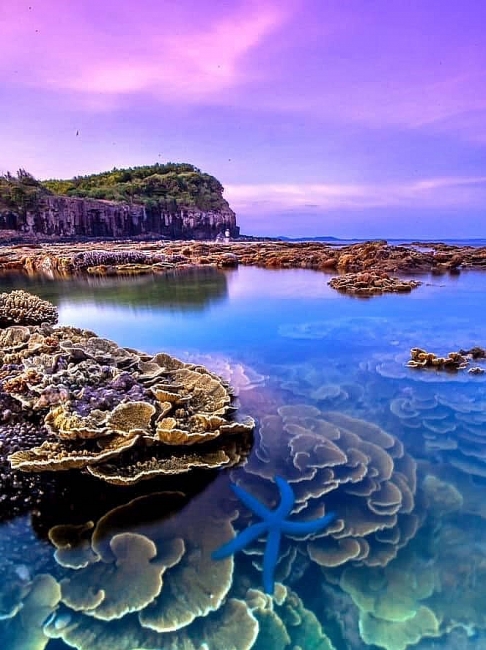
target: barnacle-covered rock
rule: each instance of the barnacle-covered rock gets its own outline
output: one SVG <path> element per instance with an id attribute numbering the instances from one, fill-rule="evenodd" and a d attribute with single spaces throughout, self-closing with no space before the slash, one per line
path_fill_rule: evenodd
<path id="1" fill-rule="evenodd" d="M 11 325 L 34 325 L 44 323 L 49 323 L 53 324 L 57 322 L 58 316 L 57 308 L 49 302 L 43 300 L 37 296 L 21 290 L 15 290 L 8 293 L 4 293 L 0 294 L 0 327 L 7 327 Z"/>
<path id="2" fill-rule="evenodd" d="M 142 251 L 131 250 L 119 251 L 112 251 L 101 249 L 96 249 L 80 252 L 75 254 L 72 259 L 73 268 L 77 271 L 86 270 L 90 267 L 110 266 L 119 265 L 148 263 L 151 257 Z"/>

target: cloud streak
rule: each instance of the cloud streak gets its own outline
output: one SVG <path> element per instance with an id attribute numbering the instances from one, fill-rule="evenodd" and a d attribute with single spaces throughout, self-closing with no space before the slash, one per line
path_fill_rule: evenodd
<path id="1" fill-rule="evenodd" d="M 256 209 L 261 212 L 274 212 L 278 210 L 312 209 L 321 211 L 339 209 L 358 210 L 389 207 L 394 208 L 412 207 L 421 208 L 440 208 L 481 207 L 486 199 L 486 176 L 475 177 L 440 177 L 411 181 L 391 183 L 356 184 L 328 184 L 322 183 L 304 184 L 256 184 L 226 185 L 225 196 L 236 211 L 249 211 Z"/>
<path id="2" fill-rule="evenodd" d="M 262 223 L 286 213 L 289 223 L 315 226 L 320 215 L 345 217 L 369 231 L 378 214 L 397 215 L 411 232 L 427 218 L 442 233 L 446 212 L 458 230 L 469 219 L 469 232 L 482 233 L 486 200 L 484 173 L 486 137 L 486 3 L 470 0 L 293 0 L 94 0 L 11 0 L 0 4 L 0 168 L 13 170 L 23 167 L 41 176 L 61 177 L 159 161 L 187 161 L 218 177 L 227 189 L 226 196 L 241 217 L 260 215 Z"/>

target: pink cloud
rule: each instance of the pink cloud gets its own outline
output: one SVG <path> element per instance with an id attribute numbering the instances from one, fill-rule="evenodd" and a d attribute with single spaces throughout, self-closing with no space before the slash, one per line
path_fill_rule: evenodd
<path id="1" fill-rule="evenodd" d="M 360 210 L 368 208 L 396 207 L 430 208 L 436 209 L 478 207 L 484 204 L 486 197 L 486 176 L 468 177 L 454 177 L 450 176 L 424 179 L 410 182 L 355 184 L 328 184 L 324 183 L 300 184 L 246 184 L 225 186 L 225 196 L 236 212 L 257 209 L 259 213 L 269 213 L 278 210 L 313 208 L 322 210 L 343 209 Z"/>
<path id="2" fill-rule="evenodd" d="M 54 0 L 44 0 L 31 6 L 21 1 L 13 2 L 13 9 L 0 18 L 0 78 L 31 86 L 79 92 L 93 97 L 95 106 L 102 96 L 147 92 L 170 101 L 206 98 L 258 76 L 258 70 L 251 71 L 245 64 L 245 57 L 287 19 L 290 5 L 282 2 L 253 2 L 226 4 L 224 11 L 197 2 L 157 3 L 151 0 L 143 0 L 136 4 L 119 2 L 109 11 L 106 5 L 78 0 L 61 3 Z"/>

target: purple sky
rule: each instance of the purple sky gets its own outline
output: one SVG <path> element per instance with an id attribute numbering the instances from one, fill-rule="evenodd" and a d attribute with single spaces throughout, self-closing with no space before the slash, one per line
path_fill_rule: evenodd
<path id="1" fill-rule="evenodd" d="M 225 196 L 235 210 L 243 233 L 264 235 L 366 237 L 486 237 L 486 2 L 480 0 L 90 0 L 12 0 L 0 4 L 0 172 L 23 167 L 39 178 L 66 177 L 120 167 L 171 161 L 189 162 L 216 176 L 225 185 Z"/>

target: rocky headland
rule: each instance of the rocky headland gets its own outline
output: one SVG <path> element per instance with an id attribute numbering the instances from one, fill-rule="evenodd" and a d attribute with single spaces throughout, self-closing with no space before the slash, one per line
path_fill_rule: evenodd
<path id="1" fill-rule="evenodd" d="M 214 239 L 219 235 L 239 236 L 235 215 L 224 198 L 222 185 L 213 177 L 188 164 L 168 164 L 125 169 L 68 180 L 37 181 L 33 176 L 21 169 L 16 176 L 9 174 L 0 177 L 0 241 L 22 242 L 34 239 L 51 240 L 84 238 L 159 237 L 167 239 Z"/>

